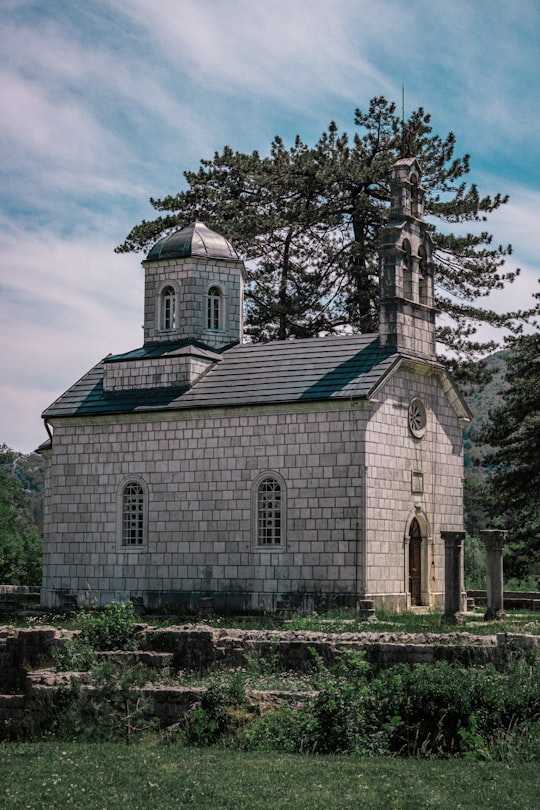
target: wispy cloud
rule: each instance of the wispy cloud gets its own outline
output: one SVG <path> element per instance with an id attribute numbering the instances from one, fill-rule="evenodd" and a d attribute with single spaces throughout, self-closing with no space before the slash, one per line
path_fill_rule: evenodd
<path id="1" fill-rule="evenodd" d="M 444 4 L 426 0 L 271 0 L 152 0 L 95 0 L 91 3 L 74 3 L 70 0 L 3 0 L 0 30 L 0 334 L 3 367 L 0 376 L 1 440 L 27 451 L 41 441 L 40 411 L 103 355 L 139 346 L 142 339 L 142 273 L 138 257 L 114 255 L 113 248 L 136 222 L 154 215 L 147 198 L 177 191 L 182 183 L 182 173 L 227 144 L 242 151 L 266 150 L 276 132 L 290 142 L 296 133 L 312 143 L 332 120 L 351 133 L 355 106 L 366 108 L 371 96 L 383 95 L 398 102 L 405 83 L 407 112 L 422 104 L 432 115 L 434 130 L 444 136 L 451 129 L 457 133 L 457 153 L 472 152 L 474 180 L 484 192 L 510 192 L 512 200 L 487 223 L 496 241 L 515 245 L 511 264 L 523 267 L 522 278 L 500 298 L 500 306 L 527 307 L 540 272 L 536 241 L 536 222 L 540 201 L 540 85 L 535 81 L 540 48 L 540 7 L 537 0 L 457 0 Z"/>
<path id="2" fill-rule="evenodd" d="M 17 437 L 16 449 L 29 451 L 41 441 L 42 428 L 39 417 L 45 407 L 103 356 L 136 347 L 142 343 L 143 274 L 137 257 L 114 255 L 111 244 L 94 239 L 61 238 L 45 230 L 29 233 L 22 229 L 12 229 L 2 240 L 4 266 L 9 268 L 9 274 L 3 272 L 0 287 L 0 339 L 2 362 L 0 377 L 0 401 L 2 405 L 2 421 L 9 419 L 8 433 Z"/>

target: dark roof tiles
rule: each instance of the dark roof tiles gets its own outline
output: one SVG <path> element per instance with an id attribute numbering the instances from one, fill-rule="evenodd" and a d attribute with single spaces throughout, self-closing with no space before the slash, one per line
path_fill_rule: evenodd
<path id="1" fill-rule="evenodd" d="M 391 351 L 381 350 L 377 336 L 372 334 L 255 344 L 238 345 L 222 353 L 220 360 L 191 388 L 166 388 L 147 390 L 132 390 L 114 394 L 106 393 L 103 388 L 103 366 L 114 358 L 107 358 L 92 369 L 44 412 L 44 417 L 71 416 L 82 414 L 126 413 L 151 410 L 189 409 L 366 397 L 391 369 L 400 356 Z M 141 352 L 124 354 L 121 359 L 140 358 Z"/>

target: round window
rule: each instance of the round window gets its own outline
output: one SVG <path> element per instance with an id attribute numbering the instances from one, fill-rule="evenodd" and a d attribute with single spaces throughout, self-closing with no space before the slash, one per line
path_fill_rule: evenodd
<path id="1" fill-rule="evenodd" d="M 414 398 L 410 403 L 408 413 L 408 420 L 409 428 L 413 436 L 417 438 L 421 438 L 425 435 L 427 421 L 426 410 L 424 404 L 420 398 Z"/>

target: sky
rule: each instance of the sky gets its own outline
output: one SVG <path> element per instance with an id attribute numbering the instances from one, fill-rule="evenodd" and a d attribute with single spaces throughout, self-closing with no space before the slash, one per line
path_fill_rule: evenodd
<path id="1" fill-rule="evenodd" d="M 487 225 L 496 243 L 514 245 L 508 268 L 521 267 L 519 281 L 489 301 L 495 309 L 526 308 L 539 288 L 540 142 L 540 0 L 198 0 L 0 0 L 0 442 L 23 454 L 35 450 L 47 437 L 40 413 L 102 357 L 142 346 L 143 284 L 142 255 L 113 252 L 136 223 L 156 216 L 148 200 L 184 189 L 183 174 L 228 145 L 238 151 L 267 153 L 276 133 L 290 146 L 296 134 L 312 145 L 332 120 L 352 135 L 355 109 L 367 110 L 371 98 L 382 95 L 401 106 L 404 86 L 406 114 L 421 106 L 431 114 L 434 133 L 457 135 L 456 154 L 471 154 L 470 182 L 477 183 L 482 194 L 509 193 L 510 203 L 489 217 Z"/>

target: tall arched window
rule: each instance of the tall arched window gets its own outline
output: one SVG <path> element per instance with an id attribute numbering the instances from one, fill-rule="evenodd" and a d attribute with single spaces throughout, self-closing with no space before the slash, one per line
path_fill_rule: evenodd
<path id="1" fill-rule="evenodd" d="M 208 292 L 207 301 L 207 328 L 216 330 L 222 328 L 222 293 L 219 287 L 215 286 L 211 286 Z"/>
<path id="2" fill-rule="evenodd" d="M 161 297 L 161 329 L 166 330 L 174 330 L 176 327 L 176 294 L 174 288 L 171 286 L 167 286 L 162 290 Z"/>
<path id="3" fill-rule="evenodd" d="M 144 488 L 139 481 L 130 481 L 124 485 L 122 492 L 122 545 L 127 546 L 138 546 L 143 545 L 145 537 L 146 501 Z"/>
<path id="4" fill-rule="evenodd" d="M 419 196 L 418 181 L 418 177 L 414 173 L 410 175 L 411 189 L 411 213 L 413 217 L 418 217 L 418 206 Z"/>
<path id="5" fill-rule="evenodd" d="M 412 276 L 413 262 L 412 258 L 411 245 L 408 239 L 404 239 L 402 246 L 404 252 L 403 265 L 403 297 L 412 301 L 413 295 L 413 289 Z"/>
<path id="6" fill-rule="evenodd" d="M 425 248 L 422 244 L 418 249 L 419 257 L 419 268 L 420 272 L 419 279 L 419 302 L 422 304 L 427 304 L 427 273 L 428 269 L 427 260 L 427 253 Z"/>
<path id="7" fill-rule="evenodd" d="M 256 517 L 257 521 L 257 545 L 268 546 L 282 545 L 283 533 L 283 509 L 282 488 L 280 482 L 274 476 L 265 476 L 259 483 L 257 489 Z"/>

